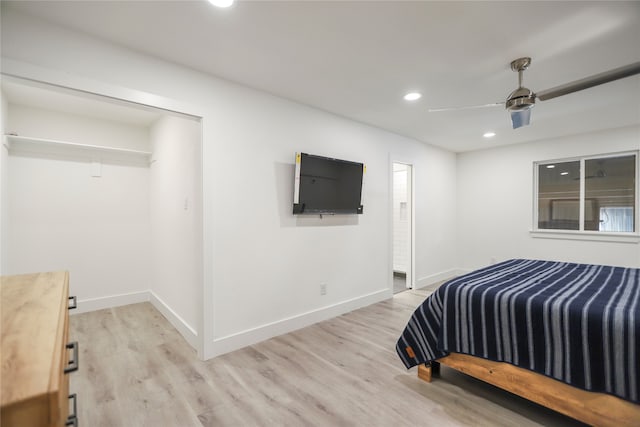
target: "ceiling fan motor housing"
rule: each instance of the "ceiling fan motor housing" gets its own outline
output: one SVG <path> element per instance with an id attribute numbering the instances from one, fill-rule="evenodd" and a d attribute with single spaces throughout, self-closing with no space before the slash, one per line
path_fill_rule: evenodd
<path id="1" fill-rule="evenodd" d="M 519 88 L 510 93 L 506 101 L 505 106 L 507 110 L 512 111 L 519 111 L 532 108 L 535 104 L 535 100 L 536 96 L 530 89 L 523 87 L 519 87 Z"/>
<path id="2" fill-rule="evenodd" d="M 511 68 L 513 71 L 518 73 L 519 80 L 519 84 L 518 88 L 509 94 L 505 103 L 506 109 L 510 111 L 520 111 L 532 108 L 535 104 L 536 95 L 529 89 L 522 86 L 522 72 L 527 69 L 531 63 L 531 57 L 522 57 L 511 62 Z"/>

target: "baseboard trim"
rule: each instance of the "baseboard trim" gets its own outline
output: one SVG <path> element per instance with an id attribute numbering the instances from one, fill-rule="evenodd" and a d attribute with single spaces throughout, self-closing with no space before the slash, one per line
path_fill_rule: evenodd
<path id="1" fill-rule="evenodd" d="M 355 298 L 277 321 L 257 327 L 248 330 L 214 339 L 213 344 L 213 353 L 212 358 L 265 340 L 280 335 L 285 334 L 340 315 L 393 297 L 391 289 L 384 289 L 364 296 Z"/>
<path id="2" fill-rule="evenodd" d="M 161 299 L 157 294 L 151 290 L 149 291 L 150 297 L 150 302 L 176 329 L 194 349 L 198 349 L 198 336 L 196 330 L 194 329 Z"/>
<path id="3" fill-rule="evenodd" d="M 124 294 L 112 295 L 103 297 L 84 299 L 79 299 L 77 303 L 77 309 L 70 311 L 70 314 L 79 314 L 104 309 L 149 301 L 150 298 L 149 291 L 141 291 Z"/>
<path id="4" fill-rule="evenodd" d="M 451 269 L 441 272 L 437 273 L 427 276 L 420 278 L 416 283 L 416 288 L 420 288 L 431 285 L 435 283 L 449 279 L 463 274 L 463 271 L 460 269 Z"/>

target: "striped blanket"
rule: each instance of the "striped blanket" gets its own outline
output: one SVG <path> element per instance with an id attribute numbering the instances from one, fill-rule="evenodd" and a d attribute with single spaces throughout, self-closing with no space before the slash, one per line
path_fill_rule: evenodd
<path id="1" fill-rule="evenodd" d="M 456 278 L 442 285 L 416 309 L 397 343 L 396 350 L 407 368 L 446 356 L 450 352 L 463 353 L 496 361 L 505 362 L 540 373 L 582 389 L 608 393 L 639 404 L 640 364 L 640 269 L 546 261 L 515 259 L 492 265 Z"/>

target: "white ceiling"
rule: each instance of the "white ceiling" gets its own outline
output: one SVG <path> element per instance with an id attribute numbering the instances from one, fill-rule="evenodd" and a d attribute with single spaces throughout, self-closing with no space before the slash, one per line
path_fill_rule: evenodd
<path id="1" fill-rule="evenodd" d="M 640 123 L 640 75 L 537 104 L 533 111 L 531 126 L 512 131 L 507 113 L 500 107 L 432 113 L 427 108 L 472 105 L 503 101 L 517 85 L 517 75 L 509 69 L 509 61 L 525 55 L 533 58 L 531 67 L 525 73 L 524 84 L 535 92 L 640 60 L 640 2 L 525 1 L 497 2 L 353 1 L 241 1 L 228 9 L 218 9 L 203 1 L 88 1 L 2 2 L 4 7 L 26 13 L 171 61 L 267 92 L 457 152 L 636 124 Z M 401 96 L 412 89 L 424 93 L 423 99 L 410 104 Z M 490 129 L 498 135 L 488 142 L 481 135 Z"/>

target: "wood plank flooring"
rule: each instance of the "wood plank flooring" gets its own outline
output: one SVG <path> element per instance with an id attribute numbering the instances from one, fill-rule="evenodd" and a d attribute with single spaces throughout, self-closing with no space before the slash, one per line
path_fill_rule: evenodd
<path id="1" fill-rule="evenodd" d="M 80 426 L 430 426 L 580 426 L 577 422 L 442 366 L 441 376 L 429 384 L 417 379 L 416 370 L 407 371 L 395 353 L 395 342 L 411 314 L 431 290 L 417 290 L 396 294 L 394 298 L 294 332 L 203 362 L 161 314 L 149 302 L 70 316 L 71 338 L 80 342 L 80 370 L 71 375 L 71 390 L 78 393 L 78 413 Z"/>

